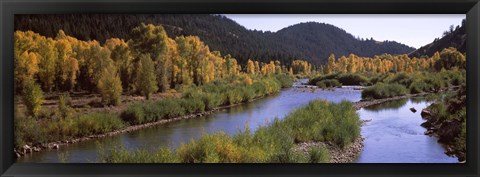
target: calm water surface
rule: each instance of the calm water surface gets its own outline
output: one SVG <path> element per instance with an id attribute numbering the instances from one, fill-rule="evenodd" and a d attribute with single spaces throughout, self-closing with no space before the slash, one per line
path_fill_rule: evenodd
<path id="1" fill-rule="evenodd" d="M 314 99 L 322 99 L 334 102 L 345 100 L 355 102 L 361 100 L 361 91 L 354 87 L 337 88 L 333 91 L 305 88 L 294 88 L 284 89 L 280 93 L 242 105 L 229 108 L 204 117 L 190 119 L 152 127 L 129 133 L 63 146 L 58 150 L 51 150 L 33 154 L 20 158 L 17 162 L 59 162 L 60 156 L 67 156 L 68 162 L 81 163 L 97 162 L 97 149 L 101 146 L 106 148 L 114 146 L 122 145 L 129 149 L 143 148 L 150 149 L 155 149 L 162 145 L 174 148 L 193 139 L 198 139 L 202 134 L 223 131 L 229 134 L 235 134 L 238 130 L 242 130 L 247 126 L 253 131 L 258 127 L 267 124 L 276 118 L 283 118 L 291 111 L 306 104 Z M 414 102 L 410 100 L 405 100 L 398 102 L 393 102 L 360 110 L 361 119 L 373 119 L 362 128 L 362 135 L 366 138 L 364 150 L 358 159 L 358 163 L 381 162 L 456 162 L 456 159 L 447 157 L 443 152 L 442 146 L 437 143 L 435 138 L 423 135 L 425 129 L 420 126 L 422 122 L 419 112 L 428 104 L 424 101 Z M 411 106 L 419 110 L 415 114 L 408 110 Z M 308 80 L 300 80 L 305 83 Z"/>
<path id="2" fill-rule="evenodd" d="M 414 98 L 412 99 L 406 99 L 389 102 L 375 106 L 365 108 L 358 111 L 362 120 L 371 120 L 362 127 L 361 134 L 365 138 L 363 151 L 360 155 L 356 162 L 359 163 L 454 163 L 458 162 L 456 158 L 450 157 L 444 154 L 445 149 L 437 142 L 437 138 L 424 135 L 425 129 L 419 125 L 424 122 L 421 117 L 420 113 L 423 108 L 427 107 L 430 103 L 421 98 Z M 416 109 L 416 114 L 409 110 L 412 107 Z"/>

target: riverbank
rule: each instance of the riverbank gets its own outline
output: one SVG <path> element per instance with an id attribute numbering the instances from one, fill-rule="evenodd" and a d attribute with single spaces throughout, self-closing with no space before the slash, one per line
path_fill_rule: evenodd
<path id="1" fill-rule="evenodd" d="M 152 122 L 136 125 L 132 125 L 125 127 L 121 129 L 106 133 L 77 138 L 66 140 L 59 141 L 40 144 L 30 145 L 25 145 L 18 148 L 14 148 L 14 157 L 18 158 L 25 155 L 32 153 L 39 152 L 50 149 L 58 149 L 62 147 L 62 146 L 66 146 L 70 144 L 79 143 L 85 141 L 102 138 L 135 131 L 146 128 L 165 124 L 179 121 L 193 118 L 202 117 L 216 112 L 225 110 L 225 109 L 241 105 L 261 99 L 265 97 L 277 94 L 276 92 L 272 94 L 268 94 L 261 97 L 258 97 L 249 101 L 236 104 L 233 104 L 225 106 L 218 107 L 211 110 L 182 116 L 169 119 L 162 119 L 158 121 Z"/>
<path id="2" fill-rule="evenodd" d="M 427 129 L 424 135 L 434 136 L 438 138 L 438 142 L 442 143 L 446 149 L 445 155 L 458 157 L 457 158 L 459 162 L 465 162 L 467 154 L 466 147 L 466 87 L 464 86 L 454 95 L 450 96 L 442 101 L 437 101 L 421 111 L 421 115 L 425 122 L 420 125 Z M 451 115 L 446 114 L 448 110 Z"/>
<path id="3" fill-rule="evenodd" d="M 359 156 L 362 151 L 364 147 L 364 143 L 363 142 L 365 138 L 364 138 L 360 136 L 360 137 L 355 140 L 354 142 L 347 146 L 343 148 L 340 148 L 331 143 L 327 142 L 317 142 L 301 143 L 297 145 L 296 150 L 296 151 L 300 151 L 304 153 L 304 154 L 308 154 L 309 150 L 315 147 L 320 148 L 327 148 L 329 152 L 330 158 L 329 163 L 350 163 L 354 161 Z"/>

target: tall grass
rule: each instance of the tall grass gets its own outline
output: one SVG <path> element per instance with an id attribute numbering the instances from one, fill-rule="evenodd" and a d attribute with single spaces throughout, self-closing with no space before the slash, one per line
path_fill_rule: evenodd
<path id="1" fill-rule="evenodd" d="M 86 136 L 105 133 L 120 129 L 125 125 L 121 119 L 117 115 L 109 113 L 88 113 L 90 114 L 77 115 L 63 118 L 45 119 L 37 119 L 29 116 L 27 117 L 19 115 L 15 117 L 15 145 L 20 146 L 26 144 L 36 144 L 43 143 L 66 140 L 73 138 L 85 137 Z"/>
<path id="2" fill-rule="evenodd" d="M 315 85 L 322 89 L 329 88 L 341 87 L 343 85 L 335 79 L 325 79 L 327 80 L 322 80 L 317 82 Z"/>

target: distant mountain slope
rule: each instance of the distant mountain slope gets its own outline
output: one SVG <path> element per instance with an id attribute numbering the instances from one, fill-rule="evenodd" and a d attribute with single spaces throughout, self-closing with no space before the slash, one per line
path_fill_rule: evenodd
<path id="1" fill-rule="evenodd" d="M 410 57 L 416 57 L 427 56 L 431 57 L 436 51 L 440 51 L 445 48 L 452 47 L 457 48 L 457 50 L 463 53 L 467 52 L 466 51 L 466 29 L 463 21 L 461 26 L 460 26 L 452 32 L 448 32 L 448 34 L 439 39 L 435 39 L 432 43 L 426 45 L 414 51 L 409 54 Z"/>
<path id="2" fill-rule="evenodd" d="M 357 55 L 371 57 L 375 55 L 386 53 L 393 54 L 405 54 L 415 50 L 408 46 L 392 41 L 379 42 L 372 39 L 363 40 L 359 40 L 344 30 L 335 26 L 328 24 L 312 22 L 307 23 L 302 23 L 291 26 L 278 31 L 277 34 L 291 42 L 293 45 L 302 50 L 308 56 L 312 56 L 318 59 L 323 59 L 333 53 L 338 57 L 341 55 L 348 55 L 352 53 Z"/>
<path id="3" fill-rule="evenodd" d="M 275 33 L 249 30 L 238 24 L 234 21 L 221 15 L 195 14 L 172 14 L 152 15 L 146 14 L 130 15 L 98 14 L 67 14 L 63 15 L 15 15 L 15 30 L 31 30 L 45 36 L 54 37 L 59 30 L 63 29 L 67 35 L 70 35 L 82 40 L 97 40 L 101 42 L 113 37 L 128 39 L 130 31 L 141 23 L 150 23 L 158 25 L 163 25 L 170 37 L 182 35 L 195 35 L 200 37 L 211 49 L 220 51 L 224 54 L 230 54 L 244 64 L 250 58 L 266 61 L 273 59 L 278 59 L 283 63 L 289 64 L 294 59 L 304 59 L 318 65 L 325 63 L 329 55 L 333 53 L 337 56 L 346 55 L 353 53 L 358 55 L 370 57 L 376 55 L 385 53 L 394 54 L 406 54 L 416 49 L 394 42 L 379 42 L 372 40 L 360 40 L 343 30 L 332 25 L 311 22 L 294 25 L 283 29 Z"/>

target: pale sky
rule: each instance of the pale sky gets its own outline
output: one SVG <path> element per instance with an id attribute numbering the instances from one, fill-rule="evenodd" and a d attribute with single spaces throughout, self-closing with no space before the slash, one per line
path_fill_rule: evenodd
<path id="1" fill-rule="evenodd" d="M 430 43 L 437 37 L 442 37 L 443 32 L 449 29 L 450 25 L 456 26 L 461 24 L 462 19 L 466 18 L 466 14 L 225 14 L 225 16 L 233 20 L 248 29 L 252 29 L 275 32 L 286 27 L 303 22 L 317 22 L 331 24 L 342 29 L 356 37 L 371 39 L 371 37 L 378 41 L 382 41 L 386 40 L 399 42 L 406 45 L 417 48 Z"/>

